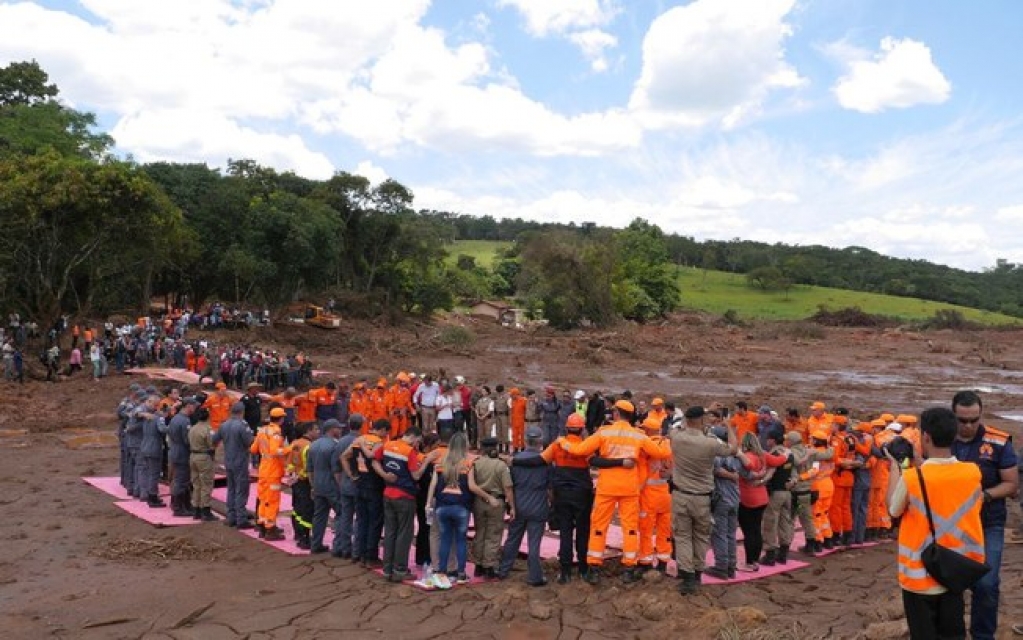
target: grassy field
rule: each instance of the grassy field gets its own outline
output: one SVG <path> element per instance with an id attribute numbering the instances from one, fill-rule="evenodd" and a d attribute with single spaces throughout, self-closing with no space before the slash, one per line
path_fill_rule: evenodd
<path id="1" fill-rule="evenodd" d="M 683 307 L 722 315 L 731 308 L 742 319 L 797 320 L 812 316 L 821 304 L 833 310 L 856 306 L 867 313 L 918 321 L 928 318 L 941 309 L 957 309 L 969 320 L 989 325 L 1023 324 L 1023 320 L 1002 314 L 931 301 L 815 286 L 796 286 L 787 292 L 766 292 L 749 287 L 745 275 L 686 267 L 678 267 L 678 279 L 681 287 Z M 495 259 L 497 250 L 511 243 L 488 241 L 456 241 L 449 249 L 449 261 L 454 264 L 459 254 L 472 255 L 479 265 L 489 267 Z"/>
<path id="2" fill-rule="evenodd" d="M 448 247 L 449 255 L 448 260 L 449 264 L 455 264 L 459 255 L 468 255 L 474 257 L 477 265 L 490 269 L 497 258 L 497 252 L 511 246 L 511 242 L 477 240 L 462 240 L 455 242 Z"/>

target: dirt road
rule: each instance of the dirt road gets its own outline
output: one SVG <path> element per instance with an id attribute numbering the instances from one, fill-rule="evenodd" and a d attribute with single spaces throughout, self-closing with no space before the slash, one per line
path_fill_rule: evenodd
<path id="1" fill-rule="evenodd" d="M 108 497 L 80 482 L 83 475 L 115 475 L 117 452 L 111 445 L 112 410 L 128 381 L 119 377 L 95 383 L 80 379 L 53 384 L 3 385 L 0 397 L 0 539 L 0 626 L 4 638 L 432 638 L 457 634 L 467 638 L 811 638 L 894 637 L 890 624 L 902 615 L 891 544 L 814 560 L 810 568 L 742 585 L 704 588 L 700 596 L 683 601 L 669 579 L 624 587 L 611 579 L 596 589 L 578 582 L 569 587 L 528 588 L 520 571 L 506 582 L 433 594 L 385 584 L 376 576 L 335 558 L 291 558 L 216 524 L 157 530 L 115 508 Z M 955 389 L 981 388 L 990 423 L 1018 432 L 1023 415 L 1023 334 L 1009 331 L 916 334 L 911 332 L 844 329 L 810 330 L 794 324 L 723 328 L 700 316 L 682 316 L 662 326 L 626 326 L 615 332 L 523 332 L 467 320 L 459 321 L 476 339 L 446 325 L 386 329 L 349 325 L 340 332 L 278 329 L 246 335 L 245 342 L 306 349 L 319 367 L 355 378 L 411 368 L 465 375 L 471 381 L 536 386 L 548 383 L 576 388 L 658 394 L 689 404 L 740 400 L 801 408 L 818 399 L 859 412 L 914 412 L 933 404 L 947 405 Z M 1010 544 L 1002 568 L 1005 623 L 1023 612 L 1023 550 Z M 242 340 L 240 335 L 223 332 L 216 340 Z M 1013 506 L 1011 525 L 1019 524 L 1019 506 Z"/>

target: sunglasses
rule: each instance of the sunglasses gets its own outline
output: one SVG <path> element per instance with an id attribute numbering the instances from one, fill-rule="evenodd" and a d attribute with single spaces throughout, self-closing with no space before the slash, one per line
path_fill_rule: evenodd
<path id="1" fill-rule="evenodd" d="M 960 424 L 976 424 L 980 422 L 981 418 L 979 417 L 969 418 L 957 417 L 957 419 Z"/>

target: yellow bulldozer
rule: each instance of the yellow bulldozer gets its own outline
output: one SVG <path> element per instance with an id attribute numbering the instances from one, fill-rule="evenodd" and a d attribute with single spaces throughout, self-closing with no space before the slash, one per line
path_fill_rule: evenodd
<path id="1" fill-rule="evenodd" d="M 339 329 L 341 325 L 341 320 L 340 316 L 325 311 L 323 307 L 308 304 L 292 306 L 286 318 L 287 322 L 294 324 L 302 324 L 327 329 Z"/>

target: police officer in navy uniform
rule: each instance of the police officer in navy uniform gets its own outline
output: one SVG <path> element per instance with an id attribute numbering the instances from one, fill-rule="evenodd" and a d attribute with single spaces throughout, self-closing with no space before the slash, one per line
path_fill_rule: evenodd
<path id="1" fill-rule="evenodd" d="M 975 391 L 960 391 L 953 397 L 952 408 L 958 421 L 958 435 L 952 447 L 952 454 L 959 461 L 976 463 L 980 468 L 982 477 L 983 503 L 981 517 L 984 535 L 985 559 L 992 570 L 975 584 L 972 591 L 970 634 L 974 640 L 993 640 L 996 632 L 1000 589 L 1000 569 L 1004 543 L 1004 532 L 1007 513 L 1006 498 L 1016 495 L 1019 487 L 1018 462 L 1009 433 L 982 424 L 982 400 Z"/>

